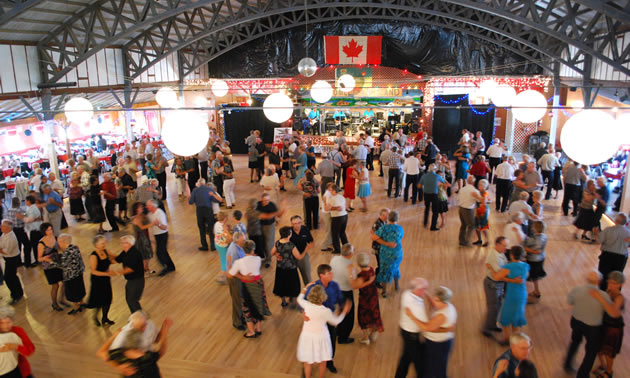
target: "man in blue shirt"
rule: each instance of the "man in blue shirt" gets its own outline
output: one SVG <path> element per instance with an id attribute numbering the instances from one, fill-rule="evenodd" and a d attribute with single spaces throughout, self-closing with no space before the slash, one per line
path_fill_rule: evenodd
<path id="1" fill-rule="evenodd" d="M 375 114 L 372 108 L 368 108 L 370 109 L 366 111 L 363 114 L 364 118 L 368 118 L 370 120 L 375 117 Z"/>
<path id="2" fill-rule="evenodd" d="M 199 231 L 201 245 L 197 250 L 204 251 L 208 251 L 208 244 L 206 239 L 206 235 L 210 235 L 210 241 L 211 251 L 215 250 L 213 231 L 215 220 L 212 208 L 212 198 L 211 191 L 205 180 L 202 178 L 198 180 L 198 185 L 192 191 L 188 201 L 190 205 L 194 204 L 196 208 L 197 223 Z"/>
<path id="3" fill-rule="evenodd" d="M 46 203 L 45 207 L 47 211 L 49 216 L 49 220 L 53 228 L 54 235 L 59 237 L 61 229 L 61 225 L 63 213 L 62 214 L 63 201 L 61 197 L 57 192 L 52 190 L 50 185 L 47 184 L 42 187 L 42 200 Z"/>
<path id="4" fill-rule="evenodd" d="M 422 189 L 424 193 L 425 208 L 424 215 L 424 225 L 426 228 L 428 221 L 429 209 L 431 208 L 432 213 L 431 226 L 430 231 L 439 231 L 436 225 L 439 213 L 438 189 L 439 183 L 445 183 L 445 180 L 440 175 L 435 172 L 436 168 L 435 164 L 431 164 L 427 173 L 422 176 L 418 185 L 419 189 Z"/>
<path id="5" fill-rule="evenodd" d="M 242 309 L 241 298 L 241 281 L 236 277 L 229 277 L 227 282 L 232 300 L 232 319 L 233 327 L 239 330 L 246 330 Z M 247 235 L 238 231 L 233 233 L 232 241 L 228 247 L 227 252 L 227 270 L 229 271 L 235 261 L 242 258 L 246 255 L 244 247 L 247 240 L 246 236 Z"/>
<path id="6" fill-rule="evenodd" d="M 342 309 L 346 301 L 341 291 L 339 286 L 333 279 L 333 275 L 331 266 L 327 264 L 320 264 L 316 270 L 320 279 L 309 285 L 305 294 L 305 298 L 307 298 L 313 285 L 319 285 L 323 286 L 327 295 L 326 301 L 322 303 L 324 306 L 335 312 L 337 304 Z M 336 347 L 337 331 L 337 327 L 327 324 L 328 330 L 330 335 L 332 347 L 332 355 L 334 359 Z M 333 373 L 338 373 L 333 361 L 334 360 L 329 360 L 326 365 L 329 371 Z M 304 314 L 306 321 L 309 314 Z"/>

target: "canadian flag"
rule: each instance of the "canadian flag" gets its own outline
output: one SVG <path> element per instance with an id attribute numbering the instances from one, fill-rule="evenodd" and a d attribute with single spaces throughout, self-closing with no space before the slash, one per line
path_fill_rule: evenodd
<path id="1" fill-rule="evenodd" d="M 325 50 L 326 64 L 381 64 L 381 50 L 382 36 L 325 36 Z"/>

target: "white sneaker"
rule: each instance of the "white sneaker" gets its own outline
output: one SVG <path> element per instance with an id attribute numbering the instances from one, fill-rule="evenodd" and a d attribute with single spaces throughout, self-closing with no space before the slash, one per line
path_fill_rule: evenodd
<path id="1" fill-rule="evenodd" d="M 366 339 L 361 339 L 359 342 L 363 344 L 368 345 L 370 344 L 370 338 L 364 338 Z"/>

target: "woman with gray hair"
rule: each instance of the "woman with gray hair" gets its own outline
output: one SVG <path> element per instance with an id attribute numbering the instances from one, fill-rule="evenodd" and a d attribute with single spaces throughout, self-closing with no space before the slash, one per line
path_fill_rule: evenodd
<path id="1" fill-rule="evenodd" d="M 304 314 L 309 320 L 304 322 L 303 327 L 298 341 L 297 352 L 297 359 L 304 364 L 304 374 L 305 378 L 310 378 L 313 364 L 318 363 L 319 377 L 323 377 L 326 369 L 326 362 L 332 360 L 333 355 L 333 351 L 327 324 L 334 326 L 338 325 L 344 318 L 346 314 L 350 311 L 351 305 L 351 301 L 346 301 L 342 312 L 338 314 L 334 314 L 330 309 L 322 304 L 328 299 L 325 290 L 322 285 L 311 283 L 302 290 L 297 299 L 298 303 L 304 310 Z M 308 300 L 305 297 L 305 293 L 310 289 Z"/>
<path id="2" fill-rule="evenodd" d="M 109 269 L 111 264 L 116 262 L 114 256 L 110 254 L 106 247 L 106 238 L 102 235 L 98 235 L 93 238 L 93 243 L 95 250 L 90 254 L 89 261 L 91 273 L 90 278 L 91 282 L 91 286 L 88 304 L 88 308 L 94 309 L 93 320 L 96 326 L 115 324 L 108 318 L 108 314 L 112 301 L 112 290 L 110 277 L 117 274 Z M 101 321 L 98 318 L 98 312 L 100 308 L 102 315 Z"/>
<path id="3" fill-rule="evenodd" d="M 506 239 L 508 248 L 512 246 L 518 245 L 522 245 L 525 240 L 526 236 L 522 229 L 522 225 L 525 215 L 521 211 L 512 215 L 510 219 L 510 222 L 506 224 L 503 231 L 503 235 Z"/>
<path id="4" fill-rule="evenodd" d="M 358 315 L 357 317 L 360 328 L 364 331 L 364 338 L 359 341 L 367 345 L 377 340 L 377 332 L 384 332 L 383 325 L 380 313 L 378 294 L 378 290 L 375 281 L 376 275 L 373 268 L 369 266 L 370 260 L 370 256 L 364 252 L 357 255 L 357 262 L 361 270 L 354 281 L 351 281 L 352 289 L 359 289 Z"/>
<path id="5" fill-rule="evenodd" d="M 403 256 L 402 246 L 401 242 L 404 235 L 404 231 L 402 226 L 398 225 L 399 215 L 398 211 L 391 211 L 388 216 L 388 224 L 383 225 L 375 232 L 371 231 L 371 239 L 381 245 L 379 256 L 379 273 L 376 280 L 383 286 L 382 295 L 385 299 L 387 296 L 387 284 L 394 281 L 396 291 L 399 291 L 400 266 Z"/>
<path id="6" fill-rule="evenodd" d="M 26 377 L 32 377 L 30 365 L 26 358 L 32 355 L 35 351 L 35 347 L 25 331 L 20 327 L 14 325 L 13 321 L 15 314 L 14 308 L 8 306 L 0 306 L 0 342 L 4 345 L 0 350 L 0 361 L 5 359 L 12 363 L 8 366 L 2 364 L 3 368 L 0 372 L 4 378 L 6 376 L 19 378 Z M 11 368 L 15 357 L 17 360 L 17 367 L 12 371 L 6 372 L 6 368 Z M 21 342 L 14 338 L 13 334 L 17 335 Z M 14 351 L 18 353 L 8 353 Z"/>
<path id="7" fill-rule="evenodd" d="M 73 303 L 73 309 L 67 313 L 71 315 L 81 311 L 85 306 L 83 299 L 86 295 L 86 291 L 83 279 L 84 265 L 79 248 L 72 244 L 72 236 L 68 234 L 61 234 L 58 238 L 58 244 L 61 251 L 61 266 L 63 273 L 63 278 L 66 298 Z"/>
<path id="8" fill-rule="evenodd" d="M 424 322 L 415 317 L 410 308 L 405 309 L 406 313 L 418 326 L 422 331 L 426 339 L 425 344 L 425 367 L 424 376 L 434 378 L 446 378 L 449 355 L 452 348 L 454 336 L 454 331 L 444 332 L 444 329 L 451 329 L 455 327 L 457 316 L 456 309 L 450 302 L 452 296 L 452 292 L 448 287 L 441 286 L 434 289 L 428 299 L 433 310 L 431 318 L 426 322 Z"/>

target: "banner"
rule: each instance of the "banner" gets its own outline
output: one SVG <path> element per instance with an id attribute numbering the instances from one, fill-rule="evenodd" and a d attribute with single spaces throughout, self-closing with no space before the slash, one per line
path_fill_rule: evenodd
<path id="1" fill-rule="evenodd" d="M 337 81 L 342 75 L 347 74 L 351 75 L 355 80 L 355 88 L 372 88 L 372 82 L 373 72 L 372 68 L 368 68 L 348 67 L 342 68 L 336 68 L 335 73 L 335 88 L 339 87 Z"/>
<path id="2" fill-rule="evenodd" d="M 325 36 L 325 58 L 326 64 L 381 64 L 381 52 L 382 36 Z"/>

